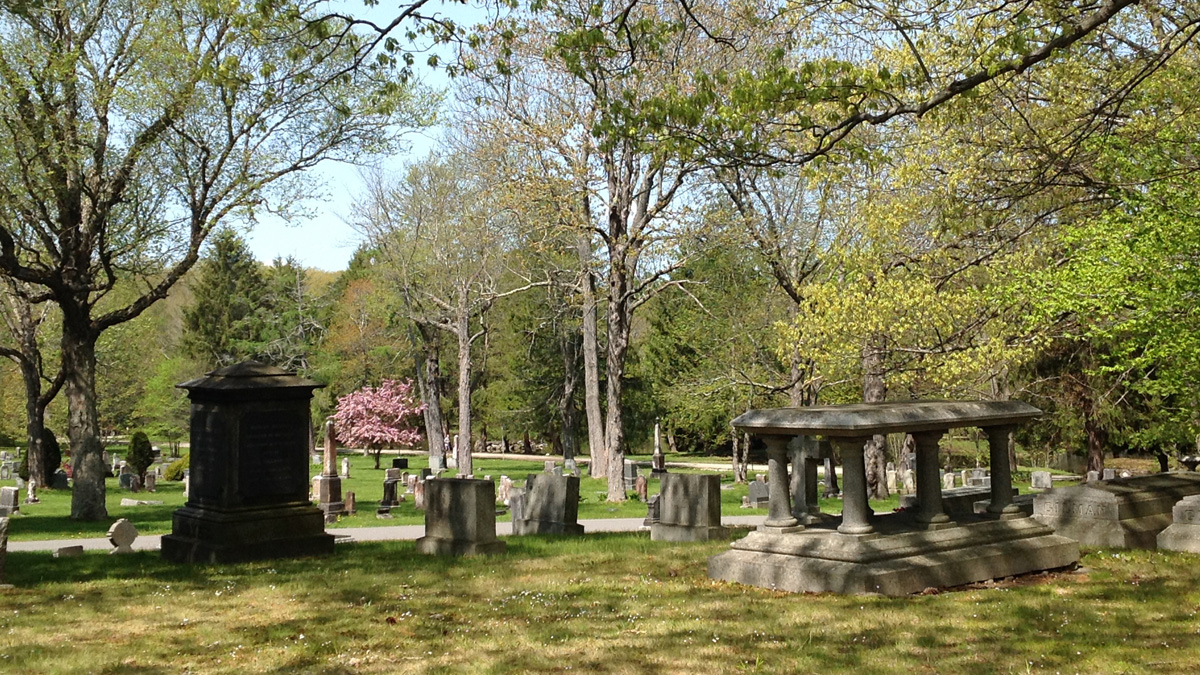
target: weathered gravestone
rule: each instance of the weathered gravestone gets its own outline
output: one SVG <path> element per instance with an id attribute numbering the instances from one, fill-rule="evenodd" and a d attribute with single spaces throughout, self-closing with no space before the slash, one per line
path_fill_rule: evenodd
<path id="1" fill-rule="evenodd" d="M 577 462 L 574 458 L 564 459 L 563 470 L 564 475 L 569 475 L 579 477 L 580 473 Z"/>
<path id="2" fill-rule="evenodd" d="M 342 458 L 341 463 L 341 469 L 340 476 L 342 479 L 346 479 L 350 478 L 350 461 L 348 457 L 346 458 Z"/>
<path id="3" fill-rule="evenodd" d="M 643 528 L 650 528 L 659 521 L 660 508 L 659 510 L 660 496 L 656 494 L 650 497 L 647 503 L 647 516 L 643 523 Z"/>
<path id="4" fill-rule="evenodd" d="M 1031 487 L 1035 489 L 1042 489 L 1040 490 L 1052 489 L 1052 474 L 1048 471 L 1033 471 L 1031 474 Z"/>
<path id="5" fill-rule="evenodd" d="M 513 506 L 513 494 L 516 490 L 510 492 L 510 505 L 512 509 L 512 530 L 515 535 L 548 534 L 583 535 L 585 529 L 577 522 L 580 478 L 572 476 L 557 476 L 541 474 L 529 474 L 518 499 L 519 505 Z"/>
<path id="6" fill-rule="evenodd" d="M 470 555 L 503 553 L 507 545 L 496 538 L 495 484 L 490 481 L 454 478 L 429 480 L 425 485 L 425 535 L 416 541 L 417 551 L 424 554 L 445 555 Z"/>
<path id="7" fill-rule="evenodd" d="M 7 554 L 9 518 L 5 517 L 0 517 L 0 588 L 11 588 L 11 585 L 5 583 L 5 571 Z"/>
<path id="8" fill-rule="evenodd" d="M 409 462 L 408 458 L 402 457 L 392 458 L 392 468 L 399 469 L 409 469 Z"/>
<path id="9" fill-rule="evenodd" d="M 624 490 L 629 491 L 634 489 L 636 479 L 639 474 L 637 466 L 630 461 L 626 460 L 623 466 Z"/>
<path id="10" fill-rule="evenodd" d="M 749 488 L 748 499 L 750 508 L 767 508 L 769 505 L 769 484 L 759 476 L 760 478 L 749 482 L 748 487 Z"/>
<path id="11" fill-rule="evenodd" d="M 954 472 L 944 472 L 943 477 L 942 489 L 944 490 L 953 489 L 955 486 L 956 478 Z"/>
<path id="12" fill-rule="evenodd" d="M 69 479 L 65 470 L 63 469 L 58 469 L 52 474 L 51 479 L 50 489 L 59 490 L 69 490 L 70 486 Z"/>
<path id="13" fill-rule="evenodd" d="M 634 488 L 639 501 L 645 502 L 648 501 L 648 479 L 644 476 L 640 475 L 635 479 Z"/>
<path id="14" fill-rule="evenodd" d="M 0 480 L 11 480 L 13 473 L 13 466 L 12 462 L 3 462 L 0 466 Z"/>
<path id="15" fill-rule="evenodd" d="M 389 510 L 399 504 L 398 492 L 399 478 L 385 478 L 383 485 L 383 495 L 379 505 L 381 511 Z"/>
<path id="16" fill-rule="evenodd" d="M 354 491 L 347 491 L 344 496 L 344 513 L 351 515 L 356 514 L 356 499 Z"/>
<path id="17" fill-rule="evenodd" d="M 729 529 L 721 525 L 720 492 L 720 477 L 716 475 L 666 473 L 661 480 L 661 488 L 658 502 L 659 520 L 651 526 L 651 539 L 655 541 L 703 541 L 728 538 Z"/>
<path id="18" fill-rule="evenodd" d="M 314 498 L 323 514 L 327 523 L 336 521 L 337 517 L 345 511 L 345 503 L 342 496 L 342 480 L 337 471 L 337 451 L 338 447 L 334 425 L 332 419 L 326 419 L 323 427 L 324 437 L 323 451 L 321 455 L 322 472 L 313 478 L 313 484 Z"/>
<path id="19" fill-rule="evenodd" d="M 118 554 L 133 553 L 132 543 L 136 540 L 138 533 L 137 528 L 128 520 L 123 518 L 117 520 L 109 529 L 106 535 L 115 548 L 109 554 Z"/>
<path id="20" fill-rule="evenodd" d="M 428 481 L 423 479 L 417 481 L 414 486 L 414 508 L 418 510 L 426 510 L 426 492 Z"/>
<path id="21" fill-rule="evenodd" d="M 25 504 L 41 503 L 37 495 L 37 479 L 31 478 L 26 486 L 26 495 Z M 18 483 L 18 489 L 20 486 Z"/>
<path id="22" fill-rule="evenodd" d="M 310 402 L 313 390 L 323 385 L 277 368 L 250 361 L 210 372 L 207 376 L 181 384 L 191 400 L 190 461 L 187 503 L 174 513 L 172 533 L 162 538 L 162 556 L 170 561 L 215 563 L 333 553 L 335 538 L 324 531 L 324 513 L 309 500 L 308 456 L 309 452 Z"/>
<path id="23" fill-rule="evenodd" d="M 1116 473 L 1114 469 L 1108 468 L 1104 468 L 1102 475 L 1102 480 L 1108 481 L 1116 478 Z"/>
<path id="24" fill-rule="evenodd" d="M 1196 553 L 1200 553 L 1200 494 L 1180 499 L 1174 506 L 1172 524 L 1157 535 L 1157 545 L 1159 549 Z"/>
<path id="25" fill-rule="evenodd" d="M 0 517 L 7 517 L 19 512 L 19 491 L 16 487 L 7 486 L 0 489 Z"/>
<path id="26" fill-rule="evenodd" d="M 156 492 L 157 488 L 157 478 L 156 474 L 152 473 L 147 473 L 145 481 L 145 487 L 146 491 L 151 492 Z"/>
<path id="27" fill-rule="evenodd" d="M 1173 507 L 1183 498 L 1200 494 L 1200 473 L 1178 472 L 1092 482 L 1076 486 L 1055 488 L 1034 496 L 1034 518 L 1054 529 L 1056 533 L 1073 539 L 1085 546 L 1102 547 L 1156 549 L 1159 534 L 1172 524 Z"/>
<path id="28" fill-rule="evenodd" d="M 544 466 L 543 473 L 549 474 L 553 473 L 556 466 L 556 462 L 552 460 L 544 460 Z"/>

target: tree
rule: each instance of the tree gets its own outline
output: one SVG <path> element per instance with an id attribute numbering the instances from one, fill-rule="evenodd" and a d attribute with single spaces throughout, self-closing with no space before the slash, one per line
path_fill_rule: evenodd
<path id="1" fill-rule="evenodd" d="M 353 25 L 338 17 L 311 21 L 303 15 L 308 6 L 284 0 L 233 7 L 179 0 L 73 3 L 56 1 L 0 7 L 0 154 L 10 172 L 0 183 L 0 211 L 13 216 L 0 224 L 0 273 L 39 288 L 35 301 L 54 301 L 62 311 L 61 349 L 75 477 L 71 518 L 96 521 L 107 517 L 95 388 L 96 340 L 107 329 L 136 317 L 161 298 L 197 261 L 202 243 L 220 223 L 267 209 L 282 211 L 308 192 L 301 173 L 327 158 L 352 158 L 365 149 L 385 149 L 396 126 L 418 121 L 410 89 L 385 79 L 383 72 L 363 65 L 374 44 L 357 37 Z M 123 279 L 137 285 L 139 295 L 123 306 L 98 308 L 99 301 Z"/>
<path id="2" fill-rule="evenodd" d="M 267 290 L 260 267 L 246 241 L 231 229 L 223 229 L 211 237 L 208 254 L 197 265 L 198 278 L 193 287 L 193 302 L 184 312 L 184 349 L 189 356 L 213 368 L 229 365 L 260 356 L 264 350 L 267 325 Z"/>
<path id="3" fill-rule="evenodd" d="M 141 481 L 145 481 L 145 472 L 153 461 L 153 448 L 145 432 L 139 430 L 131 436 L 128 454 L 126 458 L 127 463 L 137 475 Z"/>
<path id="4" fill-rule="evenodd" d="M 414 395 L 412 381 L 385 380 L 378 388 L 367 386 L 340 398 L 335 413 L 332 417 L 336 435 L 341 443 L 350 447 L 363 447 L 374 450 L 375 469 L 379 469 L 381 452 L 384 446 L 406 445 L 410 446 L 420 442 L 423 438 L 415 426 L 416 416 L 423 414 L 425 403 L 419 403 Z"/>
<path id="5" fill-rule="evenodd" d="M 30 298 L 35 292 L 28 285 L 5 277 L 6 290 L 3 316 L 8 332 L 15 344 L 0 346 L 0 356 L 7 357 L 18 365 L 24 386 L 27 473 L 26 478 L 32 476 L 40 486 L 49 485 L 53 472 L 58 469 L 58 464 L 43 461 L 47 455 L 42 446 L 46 410 L 62 386 L 64 374 L 60 367 L 53 375 L 48 373 L 42 354 L 41 338 L 42 328 L 50 317 L 50 303 L 42 303 L 40 307 L 31 303 Z"/>

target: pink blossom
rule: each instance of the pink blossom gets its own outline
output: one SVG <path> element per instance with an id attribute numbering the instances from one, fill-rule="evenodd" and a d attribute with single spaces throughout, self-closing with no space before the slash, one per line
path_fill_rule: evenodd
<path id="1" fill-rule="evenodd" d="M 338 400 L 336 411 L 332 417 L 337 438 L 344 446 L 376 449 L 386 446 L 410 446 L 420 442 L 423 437 L 415 425 L 419 415 L 424 412 L 426 406 L 414 397 L 412 380 L 384 380 L 379 387 L 366 386 L 342 397 Z"/>

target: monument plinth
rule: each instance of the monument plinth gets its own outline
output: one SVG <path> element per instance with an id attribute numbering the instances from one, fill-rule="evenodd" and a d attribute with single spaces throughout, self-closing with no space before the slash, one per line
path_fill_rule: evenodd
<path id="1" fill-rule="evenodd" d="M 933 587 L 952 586 L 1074 564 L 1079 559 L 1078 544 L 1028 516 L 1014 502 L 1007 448 L 1008 437 L 1015 425 L 1041 415 L 1038 409 L 1018 401 L 986 402 L 919 401 L 911 402 L 751 410 L 732 421 L 735 428 L 762 437 L 769 451 L 770 517 L 757 531 L 731 544 L 731 550 L 708 559 L 708 573 L 711 578 L 794 592 L 878 593 L 901 596 Z M 980 426 L 988 435 L 992 474 L 988 500 L 981 514 L 949 508 L 942 494 L 938 456 L 940 439 L 950 428 Z M 916 442 L 915 502 L 901 513 L 874 515 L 868 502 L 863 448 L 875 434 L 912 433 Z M 835 519 L 814 511 L 815 472 L 810 464 L 821 454 L 805 450 L 813 445 L 805 436 L 823 436 L 840 448 L 843 459 L 843 514 Z M 791 487 L 801 507 L 792 508 L 787 465 L 793 463 Z"/>
<path id="2" fill-rule="evenodd" d="M 251 361 L 212 371 L 204 377 L 177 385 L 188 392 L 191 403 L 189 491 L 186 505 L 174 512 L 172 533 L 162 538 L 162 557 L 177 562 L 228 562 L 332 553 L 334 537 L 324 532 L 324 512 L 309 501 L 309 431 L 311 423 L 309 404 L 313 390 L 323 385 L 275 367 Z"/>

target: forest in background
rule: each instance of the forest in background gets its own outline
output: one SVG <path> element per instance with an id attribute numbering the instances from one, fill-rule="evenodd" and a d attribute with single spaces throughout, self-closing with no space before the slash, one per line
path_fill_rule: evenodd
<path id="1" fill-rule="evenodd" d="M 187 86 L 159 78 L 164 68 L 151 57 L 139 82 L 168 100 L 159 123 L 124 141 L 129 172 L 94 149 L 56 164 L 113 171 L 99 192 L 70 188 L 94 209 L 64 209 L 50 170 L 17 174 L 0 196 L 17 223 L 0 239 L 10 364 L 0 371 L 0 432 L 22 445 L 35 380 L 44 399 L 62 387 L 81 419 L 72 439 L 94 464 L 86 364 L 94 357 L 95 422 L 105 436 L 141 430 L 170 441 L 186 434 L 186 403 L 174 385 L 215 367 L 254 357 L 327 383 L 313 402 L 318 420 L 347 392 L 391 378 L 413 378 L 427 403 L 424 429 L 432 448 L 454 434 L 475 443 L 532 438 L 568 455 L 587 449 L 618 500 L 623 453 L 645 447 L 656 419 L 677 451 L 727 455 L 735 446 L 728 420 L 751 407 L 931 398 L 1024 399 L 1049 413 L 1020 439 L 1030 451 L 1085 454 L 1089 470 L 1117 451 L 1186 453 L 1197 450 L 1200 362 L 1198 180 L 1198 7 L 1114 1 L 1099 5 L 975 3 L 953 8 L 845 3 L 540 2 L 499 12 L 467 31 L 419 15 L 420 2 L 401 15 L 453 47 L 451 88 L 433 93 L 409 80 L 411 60 L 386 26 L 281 12 L 248 14 L 241 24 L 199 7 L 196 21 L 243 56 L 198 68 Z M 257 264 L 231 225 L 250 226 L 256 207 L 296 204 L 314 163 L 398 151 L 381 130 L 422 127 L 437 119 L 443 130 L 436 148 L 397 174 L 373 173 L 351 219 L 364 243 L 344 273 L 304 270 L 291 261 Z M 34 111 L 20 68 L 0 73 L 12 168 L 48 161 L 25 145 L 27 127 L 55 133 L 63 124 L 56 94 Z M 230 153 L 258 132 L 263 138 L 236 176 L 212 173 L 213 137 L 196 131 L 228 127 Z M 52 61 L 65 46 L 48 23 L 44 36 L 0 31 L 10 42 L 43 47 Z M 101 249 L 57 250 L 74 244 L 72 218 L 89 219 Z M 65 433 L 68 407 L 61 396 L 47 404 L 48 427 Z M 172 66 L 180 72 L 216 56 L 181 54 Z M 79 127 L 109 143 L 105 115 Z M 80 498 L 78 517 L 91 517 L 95 495 Z M 283 48 L 297 34 L 321 49 Z M 174 222 L 191 224 L 188 236 L 164 234 Z M 7 17 L 8 29 L 36 16 Z"/>

